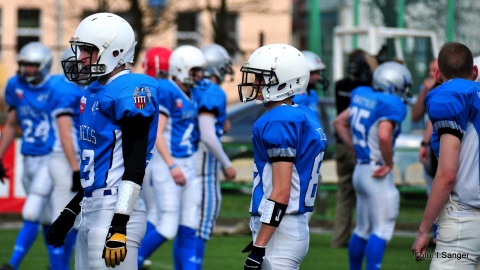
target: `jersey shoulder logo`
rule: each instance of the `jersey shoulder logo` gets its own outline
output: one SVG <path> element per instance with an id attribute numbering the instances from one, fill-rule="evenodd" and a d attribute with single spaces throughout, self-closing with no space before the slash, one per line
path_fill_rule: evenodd
<path id="1" fill-rule="evenodd" d="M 133 92 L 133 98 L 136 108 L 140 109 L 141 110 L 143 109 L 150 104 L 151 100 L 151 92 L 149 88 L 147 87 L 136 87 Z"/>
<path id="2" fill-rule="evenodd" d="M 86 98 L 85 96 L 82 96 L 80 102 L 80 113 L 83 113 L 85 108 L 87 99 Z"/>

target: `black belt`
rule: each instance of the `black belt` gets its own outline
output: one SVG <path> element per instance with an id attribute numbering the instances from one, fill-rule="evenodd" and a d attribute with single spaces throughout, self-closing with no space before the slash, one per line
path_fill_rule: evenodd
<path id="1" fill-rule="evenodd" d="M 112 190 L 110 189 L 106 189 L 104 190 L 103 191 L 103 196 L 108 196 L 113 194 Z M 84 193 L 84 197 L 91 197 L 94 195 L 90 192 L 88 193 Z"/>

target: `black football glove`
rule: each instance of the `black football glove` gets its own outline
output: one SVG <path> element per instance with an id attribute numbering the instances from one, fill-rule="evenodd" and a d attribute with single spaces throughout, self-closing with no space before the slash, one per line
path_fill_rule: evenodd
<path id="1" fill-rule="evenodd" d="M 130 216 L 119 214 L 114 214 L 105 242 L 102 258 L 104 258 L 107 267 L 114 267 L 118 265 L 125 260 L 127 252 L 126 243 L 127 239 L 126 232 L 126 225 Z"/>
<path id="2" fill-rule="evenodd" d="M 72 178 L 72 184 L 71 191 L 73 192 L 77 192 L 82 189 L 81 183 L 80 180 L 80 171 L 73 171 Z"/>
<path id="3" fill-rule="evenodd" d="M 59 217 L 53 222 L 49 229 L 47 233 L 46 240 L 47 238 L 47 244 L 55 247 L 59 247 L 64 245 L 64 240 L 66 236 L 69 231 L 73 226 L 76 218 L 76 215 L 72 211 L 68 209 L 64 209 L 61 213 Z"/>
<path id="4" fill-rule="evenodd" d="M 3 162 L 0 158 L 0 182 L 4 183 L 4 178 L 6 178 L 6 171 L 3 164 Z"/>
<path id="5" fill-rule="evenodd" d="M 252 240 L 242 251 L 243 253 L 250 252 L 244 264 L 244 270 L 248 270 L 255 269 L 261 270 L 262 268 L 262 263 L 264 259 L 265 253 L 265 247 L 261 247 L 254 245 Z"/>

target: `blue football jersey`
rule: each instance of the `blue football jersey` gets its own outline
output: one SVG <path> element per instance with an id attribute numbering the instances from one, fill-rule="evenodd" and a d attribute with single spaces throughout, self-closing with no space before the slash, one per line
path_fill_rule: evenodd
<path id="1" fill-rule="evenodd" d="M 159 80 L 160 90 L 161 88 L 160 94 L 159 105 L 160 113 L 168 117 L 163 135 L 173 157 L 183 158 L 191 156 L 196 150 L 195 141 L 192 135 L 194 131 L 198 115 L 196 103 L 192 97 L 192 95 L 188 96 L 176 85 L 173 80 Z"/>
<path id="2" fill-rule="evenodd" d="M 80 101 L 80 124 L 79 143 L 81 155 L 81 181 L 85 194 L 90 194 L 96 189 L 115 186 L 119 185 L 125 170 L 122 145 L 122 133 L 120 121 L 125 118 L 140 116 L 145 117 L 154 117 L 149 127 L 146 167 L 151 157 L 151 152 L 154 146 L 158 124 L 158 102 L 157 98 L 158 84 L 156 80 L 146 75 L 140 74 L 132 74 L 127 70 L 112 77 L 106 85 L 101 85 L 96 81 L 90 84 L 84 91 Z"/>
<path id="3" fill-rule="evenodd" d="M 303 105 L 308 107 L 313 111 L 314 111 L 318 118 L 319 117 L 318 100 L 318 95 L 314 89 L 310 89 L 304 93 L 296 94 L 293 99 L 294 104 L 298 104 Z"/>
<path id="4" fill-rule="evenodd" d="M 16 109 L 18 122 L 22 130 L 22 138 L 21 153 L 24 155 L 42 155 L 49 154 L 52 150 L 55 139 L 54 132 L 51 126 L 52 122 L 52 118 L 50 113 L 53 106 L 52 101 L 52 97 L 53 85 L 56 80 L 49 75 L 39 84 L 34 86 L 26 82 L 15 75 L 8 80 L 5 91 L 5 98 L 7 105 Z"/>
<path id="5" fill-rule="evenodd" d="M 479 201 L 480 187 L 479 181 L 480 175 L 479 147 L 480 116 L 479 112 L 480 104 L 480 83 L 462 79 L 454 79 L 442 84 L 428 93 L 425 100 L 427 111 L 433 126 L 433 131 L 431 139 L 431 147 L 437 157 L 439 157 L 440 151 L 440 134 L 448 133 L 458 137 L 461 140 L 456 182 L 452 192 L 452 199 L 458 203 L 462 209 L 480 209 L 480 199 Z"/>
<path id="6" fill-rule="evenodd" d="M 203 79 L 201 84 L 197 85 L 193 90 L 194 96 L 198 109 L 199 113 L 206 112 L 213 114 L 215 117 L 215 133 L 220 141 L 223 134 L 223 127 L 225 122 L 227 118 L 226 110 L 227 102 L 227 98 L 225 93 L 221 87 L 215 83 L 207 79 Z M 198 121 L 196 121 L 196 125 L 193 137 L 195 142 L 199 140 L 199 134 Z"/>
<path id="7" fill-rule="evenodd" d="M 384 163 L 383 157 L 380 151 L 378 139 L 378 126 L 381 120 L 388 120 L 394 123 L 393 144 L 401 131 L 401 123 L 406 115 L 406 108 L 401 99 L 394 95 L 378 91 L 374 91 L 371 87 L 362 86 L 353 90 L 351 94 L 350 113 L 350 126 L 353 134 L 352 138 L 353 140 L 355 153 L 358 160 L 362 162 L 375 162 Z"/>
<path id="8" fill-rule="evenodd" d="M 80 104 L 83 88 L 72 82 L 68 81 L 64 75 L 54 75 L 55 83 L 52 98 L 52 126 L 55 132 L 55 137 L 56 139 L 53 147 L 53 151 L 63 151 L 63 148 L 59 139 L 59 133 L 56 118 L 58 115 L 67 114 L 72 116 L 72 130 L 71 132 L 75 148 L 78 152 L 78 132 L 79 126 Z"/>
<path id="9" fill-rule="evenodd" d="M 252 197 L 250 211 L 251 215 L 261 215 L 264 203 L 272 193 L 272 163 L 276 161 L 288 161 L 293 162 L 293 168 L 291 182 L 291 191 L 286 214 L 302 214 L 313 211 L 314 204 L 318 183 L 320 168 L 327 142 L 325 134 L 317 117 L 308 107 L 300 105 L 281 105 L 270 110 L 259 118 L 254 124 L 252 140 L 254 153 L 254 176 Z"/>

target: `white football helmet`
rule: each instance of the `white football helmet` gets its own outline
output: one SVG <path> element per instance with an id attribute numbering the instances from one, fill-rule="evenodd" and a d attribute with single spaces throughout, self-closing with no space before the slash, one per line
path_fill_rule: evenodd
<path id="1" fill-rule="evenodd" d="M 74 80 L 88 79 L 108 74 L 116 67 L 128 63 L 133 63 L 134 54 L 134 50 L 136 43 L 133 29 L 127 21 L 117 15 L 110 13 L 96 13 L 85 18 L 78 26 L 74 34 L 70 39 L 70 43 L 76 59 L 62 62 L 65 73 L 70 72 L 67 78 Z M 97 62 L 91 61 L 89 66 L 82 66 L 82 59 L 77 59 L 80 55 L 80 51 L 78 47 L 99 49 Z M 77 68 L 71 68 L 67 70 L 64 67 L 69 64 L 77 65 Z"/>
<path id="2" fill-rule="evenodd" d="M 298 49 L 286 44 L 270 44 L 259 48 L 253 52 L 248 61 L 244 63 L 241 68 L 242 76 L 242 83 L 238 85 L 238 90 L 241 102 L 248 102 L 256 99 L 260 87 L 263 86 L 262 93 L 264 99 L 264 103 L 271 101 L 280 101 L 296 94 L 305 92 L 309 81 L 310 73 L 308 63 L 304 56 Z M 262 76 L 264 82 L 254 81 L 257 76 Z"/>
<path id="3" fill-rule="evenodd" d="M 302 53 L 305 57 L 307 61 L 309 68 L 310 71 L 318 71 L 323 70 L 327 67 L 325 65 L 319 56 L 313 52 L 304 50 L 305 51 L 301 51 Z"/>
<path id="4" fill-rule="evenodd" d="M 49 48 L 43 44 L 39 42 L 31 42 L 22 47 L 17 57 L 18 69 L 17 73 L 20 78 L 25 80 L 30 83 L 37 83 L 42 81 L 49 73 L 51 68 L 53 56 Z M 30 76 L 25 71 L 25 64 L 31 64 L 38 65 L 38 68 L 35 74 Z"/>
<path id="5" fill-rule="evenodd" d="M 207 62 L 207 67 L 203 74 L 207 77 L 215 76 L 219 79 L 219 84 L 223 83 L 226 75 L 229 74 L 231 77 L 232 82 L 234 73 L 232 69 L 232 65 L 230 56 L 225 48 L 220 45 L 216 44 L 210 44 L 202 47 L 199 49 L 202 51 Z"/>
<path id="6" fill-rule="evenodd" d="M 201 50 L 191 45 L 182 45 L 173 50 L 169 60 L 169 72 L 171 76 L 177 78 L 181 83 L 186 85 L 193 86 L 195 82 L 193 78 L 190 75 L 190 70 L 193 68 L 198 68 L 205 69 L 207 65 L 205 58 Z"/>
<path id="7" fill-rule="evenodd" d="M 303 50 L 302 53 L 305 57 L 309 66 L 310 72 L 318 72 L 320 77 L 318 81 L 322 86 L 322 90 L 327 90 L 328 86 L 329 86 L 330 82 L 323 72 L 326 68 L 326 66 L 321 59 L 317 54 L 311 51 Z M 316 86 L 317 82 L 316 81 L 314 85 L 308 85 L 309 89 L 312 88 L 316 88 Z"/>
<path id="8" fill-rule="evenodd" d="M 408 93 L 411 86 L 413 85 L 411 73 L 409 71 L 405 66 L 399 63 L 395 62 L 385 62 L 377 67 L 373 75 L 373 87 L 374 89 L 393 94 L 399 97 L 405 102 L 408 97 Z"/>

